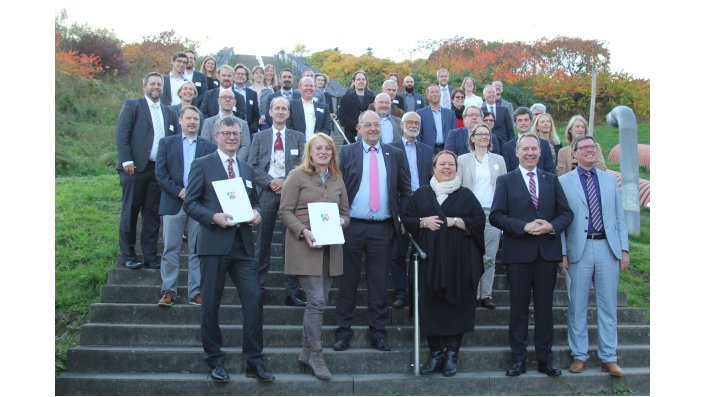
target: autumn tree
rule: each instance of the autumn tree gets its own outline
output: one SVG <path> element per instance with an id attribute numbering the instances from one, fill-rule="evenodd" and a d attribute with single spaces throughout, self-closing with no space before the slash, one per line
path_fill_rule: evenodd
<path id="1" fill-rule="evenodd" d="M 144 36 L 141 42 L 128 44 L 123 47 L 123 52 L 126 62 L 134 74 L 144 74 L 151 71 L 155 71 L 163 73 L 171 69 L 171 57 L 173 53 L 187 49 L 197 49 L 198 43 L 187 38 L 183 38 L 177 34 L 173 29 L 169 31 L 165 31 L 153 36 Z"/>

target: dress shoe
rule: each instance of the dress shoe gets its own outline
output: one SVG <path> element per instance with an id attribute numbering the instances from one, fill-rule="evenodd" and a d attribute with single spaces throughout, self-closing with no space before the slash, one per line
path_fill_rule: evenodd
<path id="1" fill-rule="evenodd" d="M 506 376 L 510 376 L 513 377 L 518 376 L 523 373 L 526 373 L 526 363 L 525 361 L 523 362 L 514 362 L 510 368 L 506 369 Z"/>
<path id="2" fill-rule="evenodd" d="M 145 268 L 152 269 L 160 269 L 160 263 L 156 262 L 145 262 L 144 265 Z"/>
<path id="3" fill-rule="evenodd" d="M 158 305 L 162 307 L 169 307 L 173 305 L 174 303 L 174 296 L 172 292 L 167 292 L 162 295 L 158 302 Z"/>
<path id="4" fill-rule="evenodd" d="M 275 380 L 275 377 L 261 364 L 254 367 L 248 366 L 246 369 L 246 376 L 250 378 L 255 378 L 261 382 L 271 382 Z"/>
<path id="5" fill-rule="evenodd" d="M 405 307 L 406 305 L 406 303 L 404 299 L 398 298 L 393 302 L 391 306 L 395 309 L 401 309 Z"/>
<path id="6" fill-rule="evenodd" d="M 496 305 L 495 305 L 490 297 L 486 297 L 480 301 L 480 306 L 484 307 L 488 309 L 492 310 L 496 308 Z"/>
<path id="7" fill-rule="evenodd" d="M 441 372 L 443 367 L 443 351 L 436 351 L 431 353 L 427 361 L 420 369 L 420 375 L 429 375 L 435 372 Z"/>
<path id="8" fill-rule="evenodd" d="M 554 367 L 552 363 L 539 363 L 538 368 L 538 372 L 543 373 L 547 375 L 552 377 L 556 376 L 560 376 L 562 373 L 560 369 L 555 367 Z"/>
<path id="9" fill-rule="evenodd" d="M 285 301 L 285 305 L 288 306 L 304 307 L 306 306 L 306 302 L 302 300 L 295 296 L 287 296 Z"/>
<path id="10" fill-rule="evenodd" d="M 213 381 L 219 383 L 224 383 L 229 381 L 229 375 L 227 371 L 224 367 L 220 366 L 218 366 L 210 372 L 210 376 Z"/>
<path id="11" fill-rule="evenodd" d="M 381 351 L 389 351 L 391 350 L 390 346 L 386 343 L 383 337 L 379 337 L 381 338 L 371 339 L 371 346 L 375 349 Z"/>
<path id="12" fill-rule="evenodd" d="M 624 375 L 624 371 L 620 368 L 616 362 L 612 362 L 608 363 L 602 363 L 601 366 L 601 370 L 604 371 L 608 372 L 611 376 L 620 377 Z"/>
<path id="13" fill-rule="evenodd" d="M 344 351 L 348 349 L 349 347 L 349 340 L 347 339 L 342 338 L 338 338 L 334 344 L 333 349 L 336 351 Z"/>
<path id="14" fill-rule="evenodd" d="M 443 366 L 443 376 L 447 377 L 451 377 L 456 375 L 457 371 L 457 366 L 458 352 L 452 351 L 446 351 L 445 359 Z"/>
<path id="15" fill-rule="evenodd" d="M 140 263 L 134 260 L 130 260 L 123 263 L 123 267 L 124 267 L 128 269 L 138 269 L 142 267 L 142 263 Z"/>
<path id="16" fill-rule="evenodd" d="M 569 372 L 574 373 L 581 373 L 584 371 L 585 367 L 585 361 L 574 359 L 569 368 Z"/>
<path id="17" fill-rule="evenodd" d="M 189 302 L 189 304 L 192 305 L 200 306 L 202 301 L 201 295 L 195 295 Z"/>

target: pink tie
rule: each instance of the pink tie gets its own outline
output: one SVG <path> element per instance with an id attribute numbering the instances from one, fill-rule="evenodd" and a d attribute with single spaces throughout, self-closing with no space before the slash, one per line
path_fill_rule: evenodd
<path id="1" fill-rule="evenodd" d="M 378 161 L 375 152 L 375 148 L 371 146 L 370 151 L 371 155 L 370 160 L 370 199 L 369 197 L 370 204 L 370 208 L 373 212 L 377 212 L 380 207 L 379 177 L 378 165 Z"/>
<path id="2" fill-rule="evenodd" d="M 532 172 L 528 172 L 527 174 L 529 177 L 529 189 L 533 205 L 537 208 L 538 208 L 538 201 L 536 189 L 536 183 L 534 179 L 533 180 L 534 173 Z"/>

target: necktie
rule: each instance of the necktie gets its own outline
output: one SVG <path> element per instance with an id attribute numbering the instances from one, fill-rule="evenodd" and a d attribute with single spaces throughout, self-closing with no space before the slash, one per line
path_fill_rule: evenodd
<path id="1" fill-rule="evenodd" d="M 538 207 L 538 200 L 536 192 L 536 183 L 533 177 L 535 173 L 531 172 L 526 173 L 529 177 L 529 189 L 531 197 L 533 204 L 537 209 Z"/>
<path id="2" fill-rule="evenodd" d="M 374 147 L 370 147 L 370 199 L 369 197 L 370 204 L 370 208 L 373 212 L 377 212 L 380 207 L 379 177 L 378 163 Z"/>
<path id="3" fill-rule="evenodd" d="M 599 232 L 603 231 L 603 227 L 602 218 L 599 200 L 596 195 L 596 191 L 595 184 L 592 178 L 592 171 L 585 171 L 586 181 L 586 185 L 588 196 L 588 200 L 591 220 L 595 231 Z"/>
<path id="4" fill-rule="evenodd" d="M 233 164 L 234 160 L 231 158 L 230 158 L 226 161 L 228 161 L 228 177 L 229 179 L 233 179 L 236 178 L 236 175 L 234 171 Z"/>
<path id="5" fill-rule="evenodd" d="M 274 151 L 283 151 L 284 149 L 283 142 L 281 136 L 281 132 L 279 131 L 278 130 L 276 135 L 277 135 L 274 145 Z"/>
<path id="6" fill-rule="evenodd" d="M 160 104 L 153 104 L 151 105 L 153 116 L 154 126 L 154 133 L 155 137 L 164 137 L 164 129 L 161 116 L 160 118 Z"/>
<path id="7" fill-rule="evenodd" d="M 496 116 L 494 110 L 494 105 L 491 105 L 490 108 L 490 112 L 494 115 Z"/>

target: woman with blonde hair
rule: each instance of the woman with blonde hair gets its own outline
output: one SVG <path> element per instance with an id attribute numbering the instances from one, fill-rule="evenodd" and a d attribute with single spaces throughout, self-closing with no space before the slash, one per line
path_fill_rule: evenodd
<path id="1" fill-rule="evenodd" d="M 201 65 L 200 70 L 207 78 L 209 90 L 215 88 L 219 86 L 219 82 L 217 78 L 217 63 L 215 57 L 209 56 L 204 59 Z"/>
<path id="2" fill-rule="evenodd" d="M 560 176 L 576 168 L 577 164 L 577 160 L 573 158 L 571 146 L 574 139 L 582 135 L 593 136 L 587 129 L 588 124 L 585 118 L 580 115 L 575 115 L 570 119 L 566 129 L 566 146 L 560 149 L 557 156 L 556 175 Z M 606 170 L 605 159 L 599 144 L 595 141 L 597 148 L 596 158 L 594 166 L 599 169 L 604 171 Z"/>
<path id="3" fill-rule="evenodd" d="M 316 133 L 306 142 L 302 164 L 290 172 L 283 186 L 279 210 L 279 215 L 286 228 L 285 239 L 285 274 L 297 276 L 300 284 L 306 295 L 306 305 L 303 318 L 303 349 L 297 360 L 303 369 L 312 371 L 315 377 L 322 380 L 330 380 L 331 376 L 324 359 L 321 340 L 325 302 L 334 278 L 343 274 L 343 251 L 342 244 L 319 246 L 311 230 L 307 203 L 318 202 L 337 203 L 340 223 L 344 228 L 350 223 L 348 198 L 342 175 L 338 165 L 337 151 L 333 140 L 325 133 Z"/>
<path id="4" fill-rule="evenodd" d="M 250 84 L 248 88 L 252 89 L 257 95 L 259 109 L 263 109 L 264 102 L 268 100 L 270 96 L 274 91 L 265 85 L 265 71 L 263 67 L 257 65 L 252 68 L 250 79 Z M 266 118 L 265 114 L 261 114 L 259 120 L 259 131 L 269 128 L 269 127 L 266 123 Z"/>
<path id="5" fill-rule="evenodd" d="M 555 168 L 556 165 L 558 152 L 562 147 L 560 140 L 556 132 L 554 122 L 550 114 L 546 113 L 541 113 L 536 116 L 530 131 L 535 134 L 540 138 L 548 141 L 551 151 L 552 161 Z"/>

